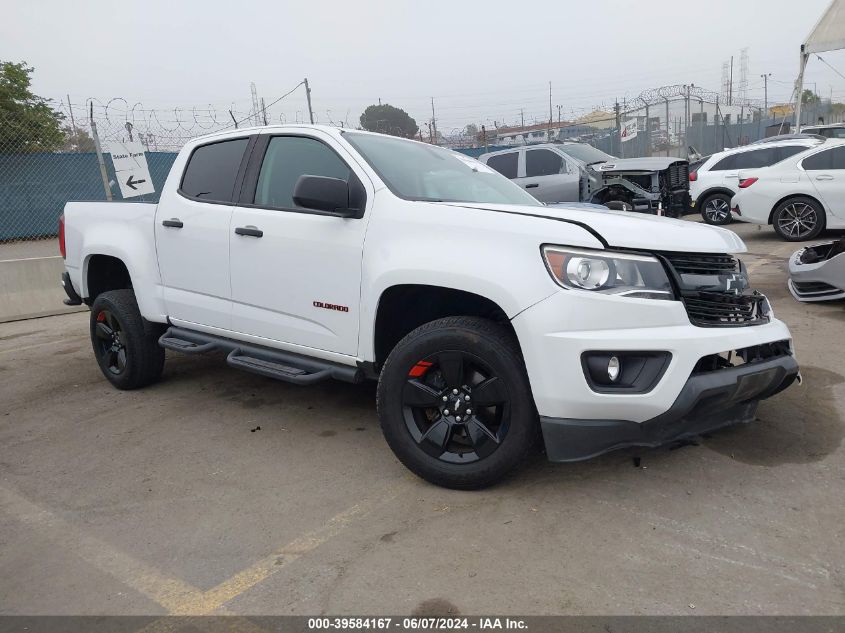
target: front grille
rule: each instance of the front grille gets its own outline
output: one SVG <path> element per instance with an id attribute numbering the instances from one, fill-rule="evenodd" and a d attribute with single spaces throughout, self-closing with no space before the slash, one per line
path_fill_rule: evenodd
<path id="1" fill-rule="evenodd" d="M 678 162 L 669 166 L 668 171 L 668 178 L 670 189 L 683 188 L 689 188 L 689 164 L 685 162 Z"/>
<path id="2" fill-rule="evenodd" d="M 719 254 L 679 253 L 662 253 L 678 274 L 717 275 L 735 273 L 739 271 L 739 261 L 731 255 Z"/>
<path id="3" fill-rule="evenodd" d="M 743 295 L 715 292 L 698 292 L 693 296 L 682 296 L 690 320 L 694 325 L 707 326 L 727 326 L 750 325 L 766 322 L 767 318 L 762 309 L 764 298 L 761 294 Z"/>
<path id="4" fill-rule="evenodd" d="M 799 282 L 793 281 L 792 284 L 797 294 L 814 294 L 819 293 L 842 292 L 841 290 L 829 284 L 822 282 Z"/>

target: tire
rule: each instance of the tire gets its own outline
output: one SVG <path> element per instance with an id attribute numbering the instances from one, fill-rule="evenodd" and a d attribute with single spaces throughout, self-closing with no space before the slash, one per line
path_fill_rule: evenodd
<path id="1" fill-rule="evenodd" d="M 787 241 L 794 242 L 810 240 L 818 236 L 825 227 L 826 216 L 823 207 L 813 199 L 806 197 L 795 197 L 787 200 L 779 204 L 775 209 L 772 215 L 772 221 L 773 227 L 778 236 Z"/>
<path id="2" fill-rule="evenodd" d="M 164 327 L 147 321 L 141 317 L 133 290 L 123 289 L 104 292 L 96 298 L 91 308 L 90 333 L 94 353 L 101 371 L 113 386 L 122 390 L 137 389 L 156 382 L 162 374 L 165 357 L 164 349 L 157 344 Z"/>
<path id="3" fill-rule="evenodd" d="M 723 193 L 717 193 L 707 197 L 702 201 L 701 208 L 701 215 L 703 219 L 707 224 L 720 226 L 732 223 L 732 218 L 730 209 L 731 197 Z"/>
<path id="4" fill-rule="evenodd" d="M 377 393 L 378 414 L 385 439 L 399 460 L 416 475 L 434 484 L 448 488 L 469 490 L 487 487 L 501 480 L 527 457 L 539 436 L 538 419 L 523 360 L 513 333 L 489 320 L 472 317 L 449 317 L 427 323 L 411 332 L 392 350 L 381 372 Z"/>

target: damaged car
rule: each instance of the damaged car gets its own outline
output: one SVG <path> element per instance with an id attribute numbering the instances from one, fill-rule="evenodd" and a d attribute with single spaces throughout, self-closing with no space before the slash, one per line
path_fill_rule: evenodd
<path id="1" fill-rule="evenodd" d="M 790 257 L 788 288 L 795 299 L 802 302 L 814 302 L 835 300 L 845 298 L 845 239 L 810 246 L 797 251 Z"/>
<path id="2" fill-rule="evenodd" d="M 690 208 L 689 164 L 687 160 L 671 157 L 655 157 L 619 159 L 585 143 L 564 142 L 519 147 L 483 154 L 479 160 L 514 181 L 541 202 L 551 203 L 566 202 L 581 202 L 604 205 L 615 210 L 662 214 L 678 217 Z"/>

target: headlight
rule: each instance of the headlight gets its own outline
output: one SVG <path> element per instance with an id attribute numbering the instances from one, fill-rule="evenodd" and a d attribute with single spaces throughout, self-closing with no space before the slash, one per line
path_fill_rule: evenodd
<path id="1" fill-rule="evenodd" d="M 577 250 L 548 245 L 541 248 L 548 269 L 555 281 L 563 287 L 601 292 L 607 294 L 614 294 L 637 298 L 673 300 L 674 296 L 671 285 L 662 265 L 656 258 L 651 256 L 608 251 Z"/>

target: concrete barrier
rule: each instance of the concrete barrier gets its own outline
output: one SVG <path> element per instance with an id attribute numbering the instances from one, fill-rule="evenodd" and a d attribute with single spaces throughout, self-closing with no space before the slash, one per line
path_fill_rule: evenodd
<path id="1" fill-rule="evenodd" d="M 61 284 L 61 275 L 64 270 L 64 262 L 60 256 L 25 258 L 0 260 L 0 323 L 4 322 L 87 310 L 86 306 L 67 306 L 62 303 L 66 296 Z"/>

